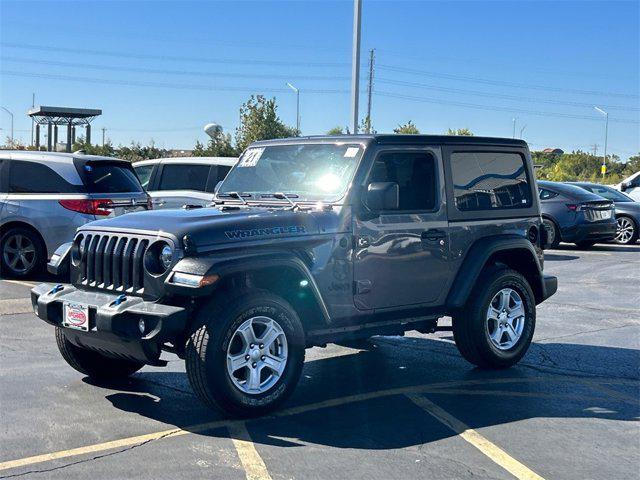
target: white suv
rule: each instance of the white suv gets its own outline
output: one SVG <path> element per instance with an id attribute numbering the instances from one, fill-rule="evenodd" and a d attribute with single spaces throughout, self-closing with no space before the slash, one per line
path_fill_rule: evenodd
<path id="1" fill-rule="evenodd" d="M 145 189 L 151 195 L 154 209 L 180 208 L 185 205 L 205 206 L 213 202 L 216 185 L 223 180 L 233 165 L 237 162 L 237 158 L 231 157 L 175 157 L 141 161 L 134 163 L 133 167 Z"/>
<path id="2" fill-rule="evenodd" d="M 625 179 L 620 183 L 612 187 L 616 188 L 616 189 L 623 192 L 637 202 L 640 202 L 640 171 L 633 174 Z"/>

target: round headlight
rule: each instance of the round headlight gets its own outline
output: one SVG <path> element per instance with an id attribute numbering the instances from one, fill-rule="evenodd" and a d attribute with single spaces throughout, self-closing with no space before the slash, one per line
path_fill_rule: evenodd
<path id="1" fill-rule="evenodd" d="M 160 263 L 161 263 L 165 270 L 169 269 L 171 266 L 173 258 L 173 253 L 172 249 L 169 245 L 165 245 L 160 251 L 159 256 Z"/>

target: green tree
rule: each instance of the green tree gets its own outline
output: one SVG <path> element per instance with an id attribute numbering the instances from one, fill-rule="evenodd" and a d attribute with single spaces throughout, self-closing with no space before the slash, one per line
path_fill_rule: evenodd
<path id="1" fill-rule="evenodd" d="M 113 157 L 117 156 L 117 151 L 110 142 L 105 143 L 105 145 L 95 145 L 87 143 L 84 137 L 79 137 L 72 147 L 72 151 L 82 150 L 88 155 L 95 155 L 109 157 Z"/>
<path id="2" fill-rule="evenodd" d="M 233 157 L 238 156 L 238 151 L 233 145 L 231 135 L 218 132 L 215 136 L 208 141 L 206 147 L 198 141 L 195 146 L 193 152 L 193 156 L 202 157 L 202 156 L 223 157 Z"/>
<path id="3" fill-rule="evenodd" d="M 396 134 L 418 134 L 420 133 L 418 129 L 415 124 L 414 125 L 410 119 L 407 123 L 400 125 L 392 131 Z"/>
<path id="4" fill-rule="evenodd" d="M 638 171 L 640 171 L 640 153 L 631 157 L 628 160 L 624 165 L 624 170 L 623 168 L 622 176 L 625 178 Z"/>
<path id="5" fill-rule="evenodd" d="M 267 99 L 263 95 L 252 96 L 240 108 L 240 125 L 236 130 L 235 137 L 237 150 L 241 152 L 251 143 L 255 141 L 298 136 L 299 132 L 295 129 L 284 124 L 277 115 L 277 107 L 275 98 Z"/>
<path id="6" fill-rule="evenodd" d="M 116 151 L 116 157 L 134 162 L 141 160 L 161 158 L 167 156 L 167 150 L 157 148 L 152 141 L 150 145 L 144 146 L 136 142 L 132 142 L 130 146 L 120 146 Z"/>
<path id="7" fill-rule="evenodd" d="M 343 135 L 344 133 L 344 131 L 342 127 L 338 126 L 336 126 L 327 131 L 327 135 Z"/>
<path id="8" fill-rule="evenodd" d="M 449 128 L 446 133 L 446 135 L 470 136 L 471 136 L 475 135 L 468 128 L 464 128 L 454 129 Z"/>

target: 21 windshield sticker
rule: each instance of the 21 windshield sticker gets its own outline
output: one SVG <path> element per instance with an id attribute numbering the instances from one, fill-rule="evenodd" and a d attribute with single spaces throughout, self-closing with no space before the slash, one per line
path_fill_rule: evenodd
<path id="1" fill-rule="evenodd" d="M 248 148 L 244 154 L 237 167 L 255 167 L 257 164 L 264 151 L 264 148 Z"/>

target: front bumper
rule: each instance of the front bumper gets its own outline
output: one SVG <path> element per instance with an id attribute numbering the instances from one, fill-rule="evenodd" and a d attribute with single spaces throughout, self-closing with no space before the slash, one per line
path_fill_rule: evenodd
<path id="1" fill-rule="evenodd" d="M 120 295 L 108 293 L 78 290 L 74 286 L 67 284 L 58 285 L 44 282 L 31 290 L 31 299 L 35 314 L 47 323 L 62 328 L 67 339 L 76 346 L 96 351 L 108 356 L 140 361 L 152 365 L 164 365 L 159 359 L 162 344 L 177 337 L 186 329 L 187 313 L 184 308 L 146 301 L 139 297 L 132 296 L 117 300 Z M 89 332 L 67 328 L 62 325 L 63 315 L 63 305 L 67 302 L 89 305 Z M 144 320 L 145 328 L 142 333 L 138 325 L 140 320 Z"/>
<path id="2" fill-rule="evenodd" d="M 573 243 L 588 241 L 604 242 L 613 240 L 615 238 L 617 226 L 615 221 L 602 223 L 597 222 L 589 223 L 583 223 L 562 229 L 561 234 L 562 240 L 566 242 Z"/>

